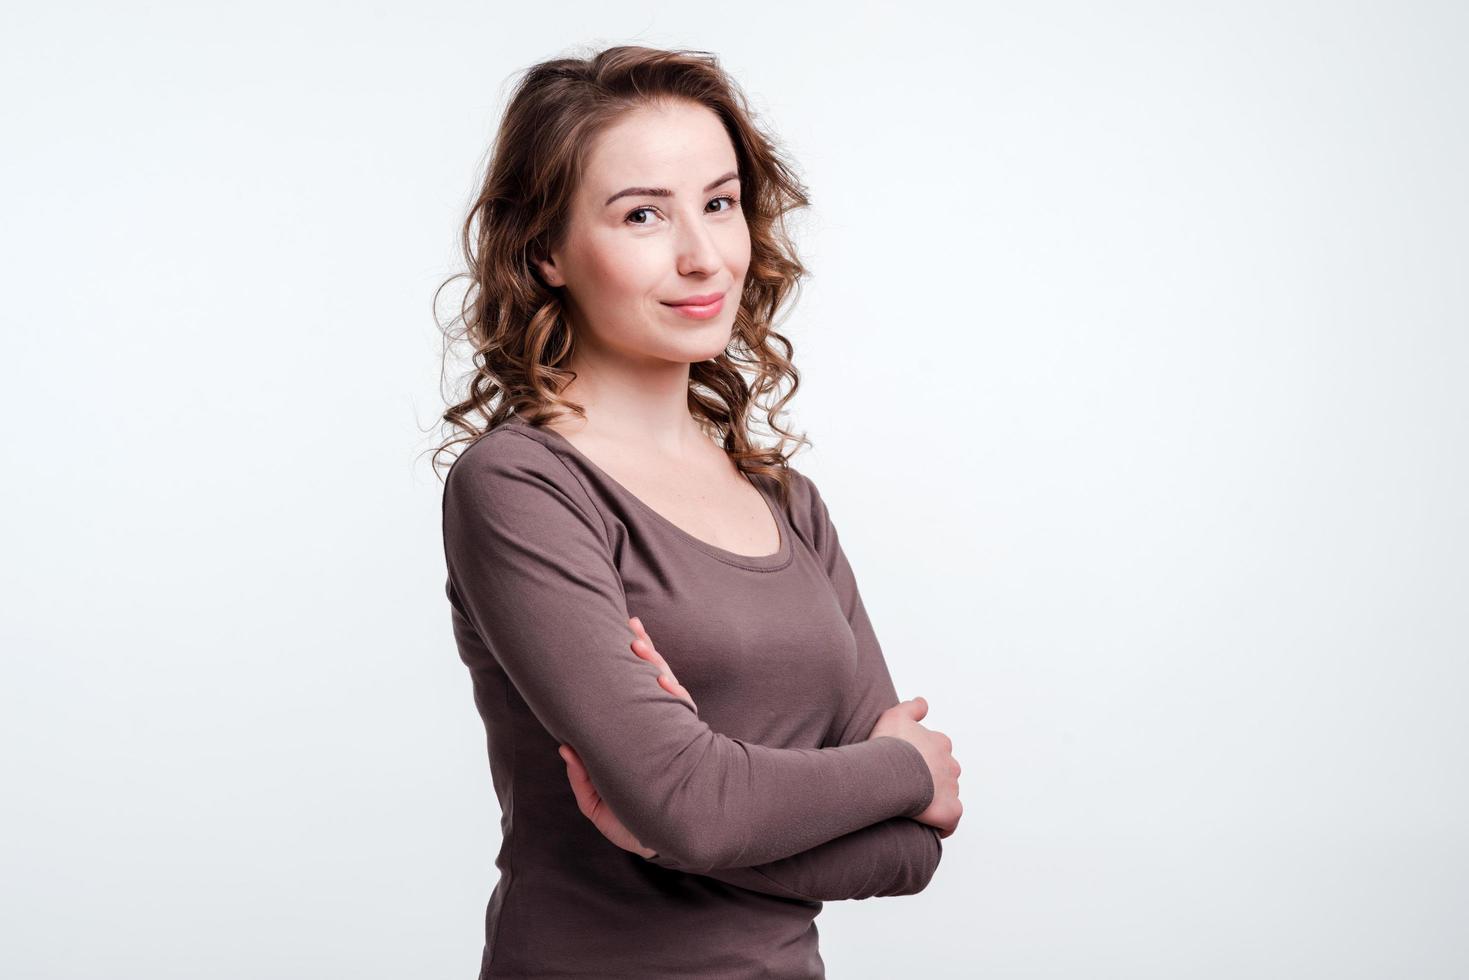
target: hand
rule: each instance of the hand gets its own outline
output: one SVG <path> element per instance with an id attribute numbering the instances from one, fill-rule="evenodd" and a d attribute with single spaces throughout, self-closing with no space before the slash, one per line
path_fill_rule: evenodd
<path id="1" fill-rule="evenodd" d="M 657 852 L 645 847 L 631 834 L 601 798 L 580 758 L 572 747 L 563 743 L 557 749 L 566 764 L 568 776 L 580 810 L 606 838 L 621 848 L 636 853 L 645 858 L 653 857 Z M 658 683 L 666 690 L 697 708 L 689 692 L 677 681 L 667 663 L 657 651 L 639 619 L 633 616 L 628 622 L 636 634 L 631 646 L 635 654 L 653 663 L 660 668 Z"/>
<path id="2" fill-rule="evenodd" d="M 903 702 L 882 712 L 868 739 L 886 735 L 902 738 L 918 748 L 928 763 L 935 790 L 931 805 L 913 819 L 937 828 L 941 839 L 951 836 L 962 817 L 963 807 L 959 800 L 958 777 L 962 769 L 952 753 L 952 742 L 947 735 L 918 723 L 928 712 L 928 703 L 920 696 Z"/>
<path id="3" fill-rule="evenodd" d="M 662 656 L 658 653 L 640 620 L 635 616 L 628 621 L 637 635 L 631 645 L 634 653 L 658 666 L 661 672 L 658 678 L 660 685 L 670 693 L 687 701 L 697 711 L 697 707 L 689 692 L 676 680 L 671 669 Z"/>

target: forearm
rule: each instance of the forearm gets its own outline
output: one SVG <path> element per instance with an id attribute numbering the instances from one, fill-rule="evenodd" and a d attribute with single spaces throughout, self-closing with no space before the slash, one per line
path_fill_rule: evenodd
<path id="1" fill-rule="evenodd" d="M 921 754 L 903 739 L 881 738 L 820 747 L 773 748 L 728 737 L 709 729 L 691 705 L 656 685 L 657 668 L 630 652 L 627 602 L 605 526 L 584 488 L 547 448 L 521 434 L 496 430 L 464 452 L 445 478 L 444 538 L 451 599 L 480 640 L 473 655 L 496 663 L 551 737 L 577 751 L 604 800 L 636 838 L 694 871 L 775 862 L 879 822 L 923 812 L 933 795 L 933 782 Z"/>
<path id="2" fill-rule="evenodd" d="M 752 867 L 714 869 L 701 872 L 728 883 L 771 894 L 818 900 L 837 900 L 917 893 L 927 886 L 941 861 L 942 845 L 937 829 L 904 816 L 879 822 L 788 857 Z M 853 633 L 858 652 L 856 669 L 843 694 L 824 745 L 848 745 L 867 739 L 881 714 L 899 702 L 879 641 L 864 605 L 856 579 L 825 504 L 812 481 L 797 472 L 792 509 L 793 521 L 821 560 Z M 655 862 L 671 868 L 674 864 L 654 857 Z"/>
<path id="3" fill-rule="evenodd" d="M 885 820 L 782 859 L 755 866 L 712 869 L 696 873 L 745 889 L 779 897 L 812 901 L 840 901 L 916 894 L 929 884 L 942 858 L 942 846 L 937 829 L 905 817 Z M 662 855 L 655 855 L 648 860 L 672 870 L 688 870 Z"/>

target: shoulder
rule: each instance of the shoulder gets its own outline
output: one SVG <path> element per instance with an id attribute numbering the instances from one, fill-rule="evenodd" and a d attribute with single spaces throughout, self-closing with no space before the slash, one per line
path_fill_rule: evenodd
<path id="1" fill-rule="evenodd" d="M 830 517 L 817 484 L 811 477 L 793 465 L 787 463 L 785 470 L 789 477 L 787 492 L 787 511 L 790 519 L 797 531 L 819 551 L 825 546 L 830 535 Z"/>
<path id="2" fill-rule="evenodd" d="M 481 435 L 461 451 L 450 467 L 445 479 L 446 493 L 451 484 L 491 482 L 495 483 L 536 478 L 555 484 L 577 483 L 561 452 L 539 433 L 525 425 L 508 423 L 500 425 Z"/>
<path id="3" fill-rule="evenodd" d="M 445 513 L 472 510 L 482 514 L 524 517 L 536 512 L 571 509 L 589 514 L 595 510 L 588 493 L 557 450 L 521 425 L 505 424 L 484 433 L 460 452 L 445 477 L 443 491 Z"/>
<path id="4" fill-rule="evenodd" d="M 567 575 L 609 586 L 608 570 L 613 568 L 613 553 L 607 525 L 579 480 L 555 450 L 515 426 L 499 427 L 483 434 L 459 452 L 444 479 L 442 503 L 442 532 L 450 573 L 464 581 L 493 581 L 504 584 L 508 575 L 536 581 Z"/>
<path id="5" fill-rule="evenodd" d="M 814 500 L 819 499 L 819 495 L 814 480 L 793 464 L 786 462 L 785 471 L 788 477 L 787 491 L 791 509 L 807 509 Z"/>

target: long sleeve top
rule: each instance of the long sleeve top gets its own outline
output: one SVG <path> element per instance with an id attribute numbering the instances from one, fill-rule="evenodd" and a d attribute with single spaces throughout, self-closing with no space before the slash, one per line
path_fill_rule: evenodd
<path id="1" fill-rule="evenodd" d="M 512 417 L 463 449 L 444 480 L 443 531 L 454 634 L 486 731 L 491 776 L 501 810 L 498 880 L 489 899 L 480 977 L 824 978 L 814 921 L 824 901 L 913 894 L 927 886 L 943 850 L 936 830 L 912 819 L 931 803 L 935 788 L 921 752 L 905 739 L 868 736 L 879 715 L 899 700 L 826 506 L 812 481 L 793 467 L 786 501 L 769 477 L 749 474 L 780 527 L 780 550 L 765 556 L 738 555 L 697 538 L 649 507 L 553 430 Z M 601 798 L 640 842 L 658 853 L 648 859 L 614 845 L 579 811 L 558 748 L 564 741 L 578 752 Z M 630 650 L 636 614 L 697 707 L 661 688 L 656 667 Z"/>

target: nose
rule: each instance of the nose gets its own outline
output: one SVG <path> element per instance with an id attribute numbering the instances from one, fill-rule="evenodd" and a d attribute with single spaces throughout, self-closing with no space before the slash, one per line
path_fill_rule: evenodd
<path id="1" fill-rule="evenodd" d="M 722 257 L 712 233 L 701 221 L 684 222 L 678 234 L 678 267 L 681 275 L 713 274 L 718 271 L 722 263 Z"/>

